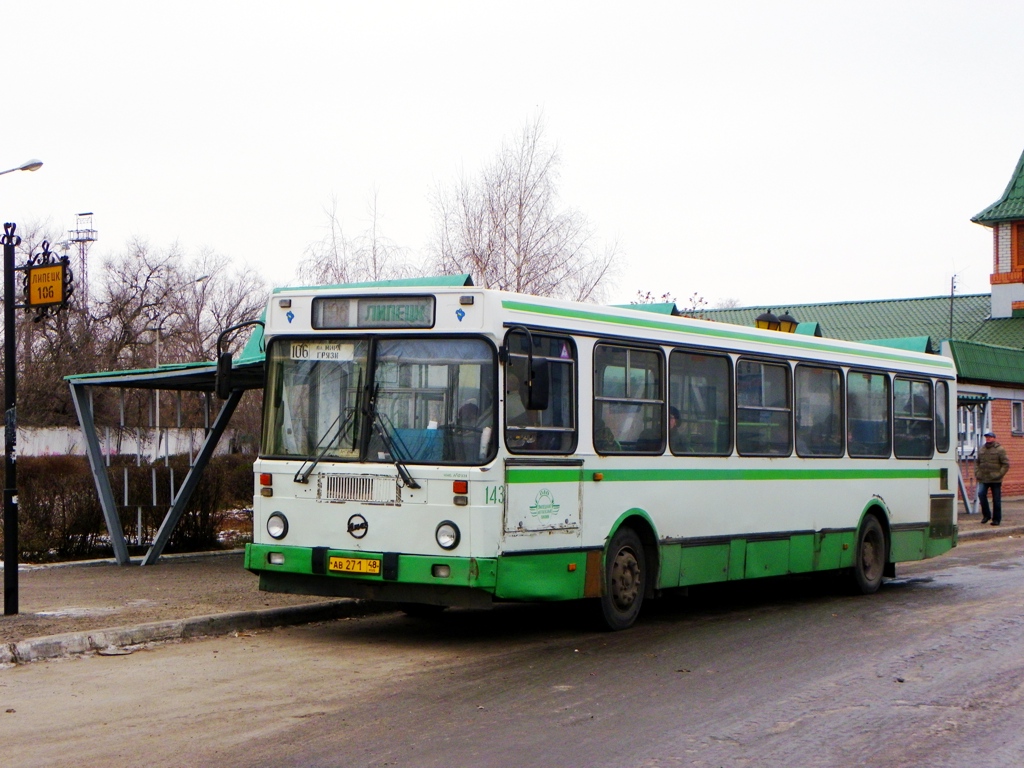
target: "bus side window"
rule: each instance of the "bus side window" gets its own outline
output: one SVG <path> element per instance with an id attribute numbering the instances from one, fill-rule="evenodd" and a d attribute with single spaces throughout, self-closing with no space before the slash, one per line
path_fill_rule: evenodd
<path id="1" fill-rule="evenodd" d="M 933 439 L 933 410 L 931 382 L 912 380 L 898 377 L 894 381 L 893 398 L 894 403 L 893 438 L 894 455 L 899 458 L 931 458 L 934 450 Z"/>
<path id="2" fill-rule="evenodd" d="M 504 369 L 505 437 L 509 451 L 515 453 L 572 453 L 577 445 L 576 418 L 576 347 L 571 338 L 532 333 L 534 367 L 545 371 L 549 396 L 546 409 L 528 409 L 526 388 L 529 338 L 525 333 L 511 332 L 506 337 L 509 353 Z M 536 365 L 541 361 L 547 365 Z"/>
<path id="3" fill-rule="evenodd" d="M 936 450 L 941 453 L 949 452 L 950 444 L 949 394 L 948 383 L 944 381 L 937 381 L 935 389 L 935 428 Z"/>
<path id="4" fill-rule="evenodd" d="M 891 451 L 889 379 L 886 374 L 850 370 L 847 377 L 848 451 L 852 458 L 889 458 Z"/>
<path id="5" fill-rule="evenodd" d="M 737 420 L 737 450 L 741 455 L 788 456 L 792 451 L 792 439 L 790 369 L 788 365 L 743 359 L 737 362 L 736 384 Z"/>
<path id="6" fill-rule="evenodd" d="M 670 355 L 669 388 L 670 414 L 677 417 L 675 427 L 670 426 L 669 440 L 671 452 L 678 455 L 728 455 L 732 452 L 731 397 L 731 362 L 728 356 L 696 353 L 675 349 Z"/>
<path id="7" fill-rule="evenodd" d="M 660 454 L 665 450 L 665 409 L 663 379 L 663 357 L 659 349 L 627 347 L 602 343 L 594 347 L 594 448 L 600 453 L 633 453 Z"/>
<path id="8" fill-rule="evenodd" d="M 804 365 L 798 365 L 796 369 L 795 385 L 796 423 L 796 445 L 798 455 L 804 457 L 840 457 L 844 455 L 842 413 L 842 376 L 838 369 Z"/>

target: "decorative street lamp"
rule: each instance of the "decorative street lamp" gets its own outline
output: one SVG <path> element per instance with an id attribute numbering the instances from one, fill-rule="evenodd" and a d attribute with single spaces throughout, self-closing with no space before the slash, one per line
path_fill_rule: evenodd
<path id="1" fill-rule="evenodd" d="M 779 316 L 779 330 L 785 333 L 794 333 L 799 323 L 788 311 Z"/>
<path id="2" fill-rule="evenodd" d="M 755 326 L 760 329 L 777 331 L 780 327 L 780 319 L 770 311 L 766 311 L 760 315 L 755 319 Z"/>

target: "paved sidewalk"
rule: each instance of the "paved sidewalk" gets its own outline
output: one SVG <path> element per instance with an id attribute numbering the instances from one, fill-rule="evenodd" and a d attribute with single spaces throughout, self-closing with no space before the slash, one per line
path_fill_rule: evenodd
<path id="1" fill-rule="evenodd" d="M 980 512 L 973 514 L 966 514 L 963 502 L 958 503 L 958 518 L 959 536 L 961 541 L 967 541 L 979 538 L 993 538 L 1003 536 L 1010 536 L 1019 537 L 1024 536 L 1024 497 L 1015 497 L 1002 499 L 1002 521 L 999 527 L 982 524 Z"/>
<path id="2" fill-rule="evenodd" d="M 0 665 L 85 652 L 113 653 L 118 649 L 146 643 L 324 620 L 375 612 L 381 609 L 351 600 L 263 593 L 258 590 L 258 578 L 244 569 L 241 551 L 164 557 L 155 565 L 118 567 L 110 560 L 43 566 L 22 565 L 19 569 L 19 615 L 0 617 Z M 988 538 L 1009 537 L 1024 539 L 1024 497 L 1003 500 L 1003 524 L 999 527 L 980 524 L 980 515 L 966 515 L 961 503 L 958 518 L 960 543 Z"/>
<path id="3" fill-rule="evenodd" d="M 258 591 L 258 578 L 244 569 L 241 551 L 181 556 L 164 556 L 156 565 L 141 567 L 135 562 L 122 568 L 110 560 L 40 566 L 21 565 L 19 569 L 19 615 L 0 617 L 0 665 L 91 651 L 105 652 L 144 643 L 333 619 L 367 612 L 370 608 L 351 600 L 265 593 Z"/>

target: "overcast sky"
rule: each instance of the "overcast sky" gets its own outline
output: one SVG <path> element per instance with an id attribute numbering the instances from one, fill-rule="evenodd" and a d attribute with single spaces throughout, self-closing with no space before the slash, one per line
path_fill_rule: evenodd
<path id="1" fill-rule="evenodd" d="M 332 198 L 349 236 L 365 231 L 374 195 L 382 233 L 414 254 L 424 253 L 433 234 L 432 191 L 491 160 L 504 140 L 542 113 L 548 139 L 559 148 L 561 203 L 582 212 L 596 230 L 597 244 L 618 243 L 622 269 L 608 300 L 626 302 L 640 289 L 751 305 L 942 295 L 957 273 L 959 293 L 986 292 L 991 268 L 991 232 L 969 220 L 1001 195 L 1024 148 L 1021 45 L 1024 2 L 941 1 L 618 2 L 258 2 L 59 2 L 9 2 L 2 13 L 4 90 L 0 171 L 37 156 L 46 163 L 39 172 L 0 176 L 0 218 L 21 225 L 49 218 L 59 230 L 72 228 L 78 212 L 92 211 L 99 239 L 91 252 L 91 267 L 138 236 L 155 248 L 209 249 L 262 272 L 272 285 L 295 283 L 295 264 L 324 231 Z"/>

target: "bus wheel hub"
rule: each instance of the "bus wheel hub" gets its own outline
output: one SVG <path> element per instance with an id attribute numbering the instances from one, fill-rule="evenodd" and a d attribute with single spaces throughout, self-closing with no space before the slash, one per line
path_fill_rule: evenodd
<path id="1" fill-rule="evenodd" d="M 625 609 L 632 605 L 637 598 L 641 583 L 639 564 L 633 552 L 628 549 L 623 549 L 617 553 L 612 565 L 612 576 L 611 580 L 612 596 L 615 603 L 620 609 Z"/>

